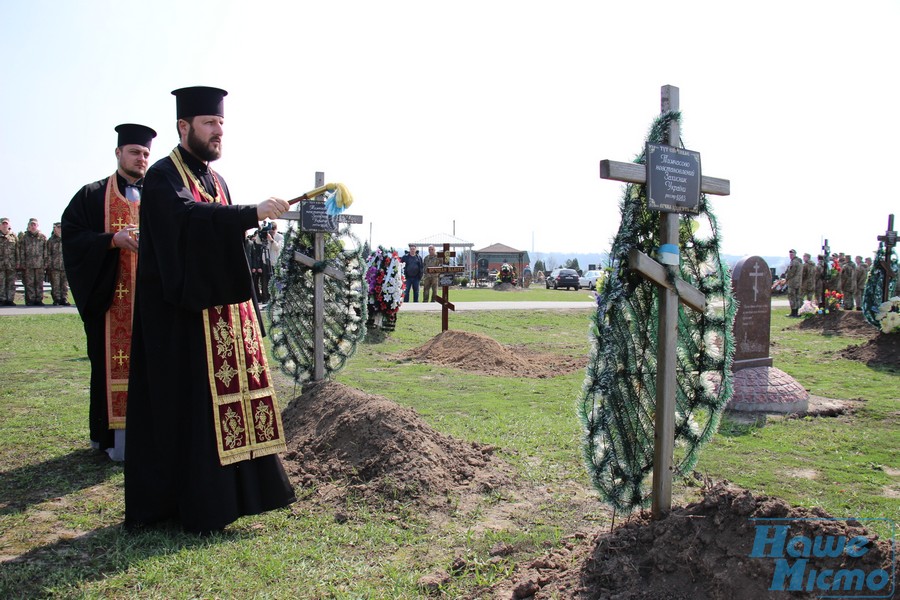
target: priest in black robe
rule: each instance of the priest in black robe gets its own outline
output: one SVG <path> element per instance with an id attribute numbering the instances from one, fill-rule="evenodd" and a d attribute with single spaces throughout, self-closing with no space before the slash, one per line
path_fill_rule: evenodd
<path id="1" fill-rule="evenodd" d="M 284 200 L 270 198 L 257 205 L 232 205 L 226 182 L 208 166 L 221 155 L 224 89 L 193 87 L 174 91 L 180 143 L 169 156 L 152 165 L 145 179 L 141 208 L 137 293 L 132 344 L 128 410 L 129 431 L 125 465 L 125 527 L 133 530 L 166 521 L 174 521 L 188 531 L 201 533 L 219 530 L 239 517 L 286 506 L 296 499 L 277 453 L 286 447 L 252 297 L 252 282 L 243 244 L 246 232 L 265 218 L 276 219 L 290 208 Z"/>
<path id="2" fill-rule="evenodd" d="M 128 373 L 127 354 L 130 348 L 131 294 L 135 276 L 127 270 L 127 264 L 136 262 L 137 242 L 135 233 L 140 196 L 140 187 L 147 169 L 151 143 L 157 132 L 140 124 L 123 124 L 114 128 L 118 135 L 116 149 L 117 169 L 113 175 L 82 187 L 74 196 L 64 211 L 61 219 L 63 258 L 65 270 L 86 335 L 88 356 L 91 364 L 89 417 L 90 440 L 93 447 L 108 452 L 116 461 L 124 458 L 124 424 Z M 109 319 L 109 313 L 114 307 L 119 319 Z"/>

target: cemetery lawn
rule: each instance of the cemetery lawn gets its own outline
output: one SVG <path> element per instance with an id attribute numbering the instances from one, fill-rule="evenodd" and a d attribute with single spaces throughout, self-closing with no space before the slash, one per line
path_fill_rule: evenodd
<path id="1" fill-rule="evenodd" d="M 596 500 L 582 464 L 580 428 L 575 411 L 584 371 L 540 379 L 475 375 L 446 367 L 400 360 L 398 354 L 422 345 L 440 332 L 440 313 L 401 313 L 396 331 L 379 343 L 362 343 L 336 381 L 414 408 L 434 430 L 468 441 L 496 446 L 495 455 L 510 465 L 518 481 L 516 489 L 487 492 L 475 507 L 452 506 L 438 519 L 409 502 L 348 500 L 340 509 L 320 499 L 320 489 L 298 488 L 298 501 L 292 508 L 241 519 L 219 534 L 201 538 L 166 529 L 136 534 L 123 533 L 123 469 L 87 447 L 88 368 L 82 324 L 76 314 L 2 317 L 7 344 L 0 352 L 4 381 L 0 403 L 0 598 L 237 598 L 425 598 L 419 579 L 442 571 L 453 574 L 440 585 L 447 597 L 461 597 L 508 576 L 515 564 L 540 556 L 574 535 L 587 536 L 609 528 L 612 513 Z M 900 441 L 900 370 L 842 359 L 837 352 L 858 340 L 797 330 L 779 307 L 771 317 L 774 365 L 792 375 L 814 395 L 837 399 L 859 399 L 854 413 L 828 418 L 770 418 L 763 428 L 726 420 L 702 454 L 695 471 L 712 480 L 728 479 L 756 494 L 776 495 L 795 505 L 820 507 L 835 517 L 882 518 L 900 522 Z M 480 333 L 514 349 L 587 356 L 590 309 L 566 310 L 460 312 L 450 315 L 450 328 Z M 676 505 L 695 500 L 699 481 L 693 477 L 676 481 Z M 282 408 L 300 392 L 283 376 L 278 383 Z M 886 521 L 872 528 L 888 538 L 892 533 Z M 472 289 L 509 299 L 519 293 Z M 468 301 L 460 296 L 471 290 L 451 290 L 451 301 Z M 583 293 L 548 290 L 568 299 Z M 462 568 L 453 569 L 454 560 L 462 558 Z"/>

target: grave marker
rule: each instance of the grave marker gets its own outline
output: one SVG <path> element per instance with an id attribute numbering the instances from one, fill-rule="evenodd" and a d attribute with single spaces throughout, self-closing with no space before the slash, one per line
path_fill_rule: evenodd
<path id="1" fill-rule="evenodd" d="M 771 367 L 774 361 L 769 357 L 771 310 L 771 273 L 765 260 L 758 256 L 742 258 L 735 265 L 732 275 L 732 289 L 738 304 L 734 325 L 735 353 L 732 372 L 751 367 Z"/>
<path id="2" fill-rule="evenodd" d="M 323 193 L 310 200 L 303 196 L 290 202 L 301 201 L 300 210 L 284 213 L 282 219 L 299 221 L 301 231 L 314 233 L 313 258 L 299 252 L 294 253 L 294 260 L 311 268 L 322 264 L 325 258 L 325 233 L 337 233 L 339 222 L 354 223 L 362 223 L 362 217 L 358 215 L 347 215 L 329 216 L 326 211 Z M 344 272 L 331 266 L 326 266 L 320 271 L 314 273 L 313 303 L 314 307 L 313 326 L 313 381 L 322 381 L 325 376 L 324 336 L 325 324 L 325 275 L 343 282 L 347 278 Z M 324 172 L 315 172 L 315 189 L 325 186 Z"/>
<path id="3" fill-rule="evenodd" d="M 877 264 L 877 268 L 881 269 L 884 277 L 883 281 L 882 302 L 887 302 L 889 298 L 890 281 L 893 279 L 894 275 L 891 265 L 891 259 L 893 250 L 897 243 L 898 233 L 893 229 L 894 223 L 894 215 L 890 213 L 886 232 L 884 236 L 878 236 L 878 241 L 884 243 L 885 249 L 883 259 Z"/>
<path id="4" fill-rule="evenodd" d="M 450 251 L 450 243 L 443 243 L 443 250 L 436 253 L 442 260 L 442 266 L 436 267 L 427 267 L 425 272 L 433 274 L 439 274 L 440 282 L 442 289 L 442 295 L 435 295 L 436 300 L 442 306 L 442 332 L 448 330 L 449 326 L 449 310 L 455 311 L 455 306 L 449 300 L 449 287 L 452 283 L 452 277 L 448 274 L 462 272 L 465 270 L 465 266 L 454 266 L 449 264 L 449 259 L 456 256 L 455 251 Z"/>
<path id="5" fill-rule="evenodd" d="M 666 249 L 669 256 L 664 265 L 635 249 L 629 253 L 630 266 L 659 287 L 659 327 L 657 357 L 656 401 L 652 490 L 652 517 L 659 520 L 671 511 L 671 504 L 675 421 L 676 349 L 679 300 L 698 312 L 705 310 L 706 300 L 701 292 L 679 278 L 672 267 L 678 267 L 679 219 L 677 212 L 660 209 L 660 236 L 661 250 Z M 641 184 L 646 184 L 649 179 L 647 165 L 602 160 L 600 164 L 600 178 Z M 700 192 L 722 195 L 730 195 L 730 184 L 728 180 L 703 176 L 700 180 Z M 677 87 L 666 85 L 661 88 L 661 114 L 679 111 L 679 91 Z M 680 130 L 678 122 L 673 120 L 666 135 L 670 146 L 679 142 Z"/>

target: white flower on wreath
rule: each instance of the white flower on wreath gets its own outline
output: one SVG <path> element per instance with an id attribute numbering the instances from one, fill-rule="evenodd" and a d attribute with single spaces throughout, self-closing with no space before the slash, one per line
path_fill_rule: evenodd
<path id="1" fill-rule="evenodd" d="M 387 269 L 385 275 L 382 285 L 382 293 L 386 302 L 393 308 L 402 305 L 404 280 L 403 269 L 403 264 L 397 257 L 392 257 Z"/>
<path id="2" fill-rule="evenodd" d="M 891 298 L 886 302 L 879 305 L 877 314 L 875 316 L 876 321 L 880 322 L 880 328 L 883 333 L 900 333 L 900 296 L 896 296 Z"/>

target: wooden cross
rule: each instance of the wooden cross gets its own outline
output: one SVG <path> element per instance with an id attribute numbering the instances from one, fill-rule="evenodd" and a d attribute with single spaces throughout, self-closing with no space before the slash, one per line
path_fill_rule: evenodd
<path id="1" fill-rule="evenodd" d="M 659 330 L 657 354 L 657 390 L 654 433 L 654 455 L 652 485 L 652 519 L 661 519 L 671 511 L 672 481 L 675 423 L 676 350 L 679 301 L 698 312 L 706 311 L 706 299 L 703 293 L 677 277 L 676 266 L 664 266 L 635 248 L 629 254 L 629 262 L 632 268 L 659 287 Z M 600 178 L 640 184 L 647 183 L 647 170 L 645 165 L 604 160 L 600 164 Z M 660 217 L 660 245 L 679 244 L 679 218 L 676 212 L 665 212 Z M 707 194 L 730 195 L 730 180 L 703 176 L 700 183 L 700 191 Z M 678 87 L 667 85 L 661 88 L 661 114 L 679 111 L 679 92 Z M 668 145 L 679 146 L 680 134 L 678 122 L 673 119 L 668 130 Z M 666 275 L 674 271 L 674 287 Z"/>
<path id="2" fill-rule="evenodd" d="M 453 266 L 449 264 L 449 258 L 457 256 L 455 252 L 450 252 L 450 243 L 444 243 L 442 251 L 436 253 L 442 260 L 442 266 L 436 267 L 427 267 L 425 272 L 439 275 L 464 271 L 465 266 Z M 435 295 L 435 299 L 442 306 L 442 332 L 448 330 L 449 326 L 449 310 L 455 311 L 455 305 L 449 302 L 449 285 L 442 285 L 442 295 Z"/>
<path id="3" fill-rule="evenodd" d="M 894 214 L 889 214 L 888 226 L 885 235 L 877 237 L 878 241 L 883 242 L 885 248 L 883 258 L 877 265 L 883 272 L 883 285 L 882 302 L 887 302 L 890 296 L 889 291 L 889 283 L 895 277 L 891 265 L 891 259 L 893 250 L 897 243 L 898 233 L 893 229 L 894 223 Z"/>
<path id="4" fill-rule="evenodd" d="M 119 285 L 116 290 L 117 297 L 121 300 L 124 296 L 125 295 L 129 293 L 129 290 L 125 287 L 123 283 L 120 282 Z"/>

